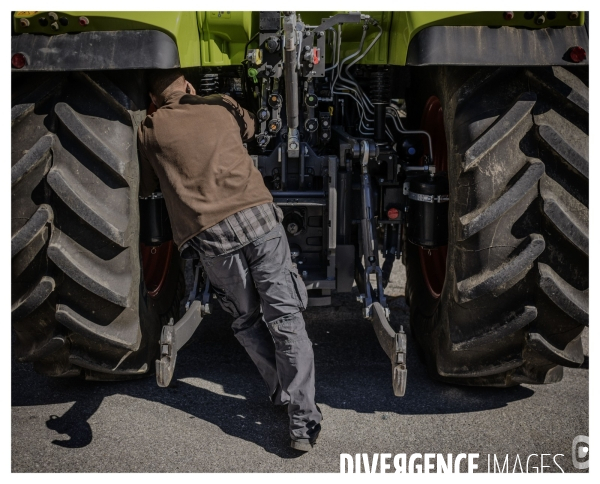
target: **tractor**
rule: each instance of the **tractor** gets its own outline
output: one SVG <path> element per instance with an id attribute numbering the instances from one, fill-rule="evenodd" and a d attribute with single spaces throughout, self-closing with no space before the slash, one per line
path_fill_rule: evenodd
<path id="1" fill-rule="evenodd" d="M 26 12 L 12 12 L 11 209 L 12 322 L 15 359 L 33 364 L 36 371 L 49 376 L 116 381 L 155 373 L 161 387 L 171 382 L 178 352 L 211 309 L 215 294 L 198 261 L 193 264 L 194 282 L 183 311 L 179 311 L 186 291 L 182 260 L 172 238 L 168 212 L 161 191 L 140 199 L 136 131 L 152 108 L 146 84 L 149 72 L 180 67 L 199 95 L 228 94 L 256 116 L 256 135 L 245 147 L 282 213 L 292 259 L 309 293 L 309 306 L 329 306 L 334 294 L 354 291 L 391 364 L 393 391 L 400 397 L 406 390 L 406 332 L 392 328 L 385 290 L 393 267 L 406 267 L 410 328 L 430 374 L 445 382 L 466 385 L 503 387 L 560 382 L 564 367 L 579 367 L 584 361 L 581 333 L 588 324 L 588 164 L 588 21 L 585 12 L 418 12 L 182 11 L 160 12 Z"/>

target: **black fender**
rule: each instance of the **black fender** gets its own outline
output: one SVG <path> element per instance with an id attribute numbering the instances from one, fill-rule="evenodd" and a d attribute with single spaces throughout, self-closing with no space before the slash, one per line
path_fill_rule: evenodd
<path id="1" fill-rule="evenodd" d="M 467 26 L 433 26 L 423 29 L 414 36 L 409 45 L 406 64 L 413 66 L 438 65 L 486 66 L 552 65 L 588 65 L 588 58 L 577 64 L 568 57 L 571 47 L 580 46 L 589 54 L 589 39 L 587 25 L 555 28 L 533 29 L 509 27 Z"/>
<path id="2" fill-rule="evenodd" d="M 170 36 L 163 32 L 155 30 L 124 30 L 122 31 L 97 31 L 62 34 L 51 36 L 36 34 L 22 34 L 12 36 L 11 47 L 11 55 L 18 53 L 24 54 L 28 63 L 21 69 L 12 69 L 12 71 L 80 71 L 134 69 L 167 69 L 180 67 L 179 55 L 176 43 Z"/>

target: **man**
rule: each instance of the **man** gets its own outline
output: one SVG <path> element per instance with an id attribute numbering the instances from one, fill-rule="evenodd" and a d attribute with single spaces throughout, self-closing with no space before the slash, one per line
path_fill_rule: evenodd
<path id="1" fill-rule="evenodd" d="M 287 405 L 290 425 L 291 447 L 301 451 L 311 450 L 320 431 L 321 414 L 314 400 L 314 357 L 301 312 L 305 309 L 307 300 L 306 288 L 292 265 L 287 240 L 281 223 L 282 215 L 243 145 L 255 133 L 254 117 L 229 96 L 215 95 L 200 98 L 180 70 L 154 71 L 149 79 L 150 97 L 158 109 L 144 120 L 138 132 L 138 144 L 140 159 L 140 196 L 149 196 L 160 184 L 172 225 L 174 241 L 185 259 L 197 252 L 224 309 L 236 318 L 232 326 L 235 335 L 257 367 L 268 388 L 270 399 L 276 405 Z"/>

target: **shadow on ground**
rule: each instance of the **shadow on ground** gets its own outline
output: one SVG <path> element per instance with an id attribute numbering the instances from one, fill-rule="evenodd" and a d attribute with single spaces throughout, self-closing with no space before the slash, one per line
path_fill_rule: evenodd
<path id="1" fill-rule="evenodd" d="M 125 395 L 166 405 L 218 426 L 227 434 L 250 441 L 283 458 L 297 457 L 299 453 L 287 447 L 287 413 L 273 407 L 266 396 L 266 389 L 256 369 L 234 337 L 230 328 L 231 318 L 218 307 L 201 325 L 191 343 L 179 353 L 174 386 L 166 389 L 158 387 L 153 376 L 139 380 L 113 383 L 50 379 L 36 374 L 29 365 L 14 363 L 12 370 L 12 406 L 44 405 L 75 402 L 65 414 L 51 416 L 46 422 L 47 427 L 70 438 L 66 440 L 53 440 L 54 444 L 68 448 L 80 448 L 92 443 L 93 433 L 88 421 L 102 404 L 104 398 L 114 395 Z M 379 346 L 371 324 L 361 318 L 360 306 L 350 294 L 336 296 L 332 307 L 311 309 L 306 312 L 307 330 L 313 342 L 315 354 L 317 402 L 325 406 L 363 413 L 386 412 L 406 415 L 464 413 L 503 407 L 511 402 L 532 396 L 535 392 L 525 387 L 498 389 L 459 387 L 435 382 L 428 377 L 423 364 L 417 356 L 414 341 L 409 335 L 408 358 L 408 383 L 406 397 L 394 397 L 391 386 L 391 364 Z M 393 326 L 403 324 L 408 333 L 408 309 L 402 296 L 390 300 Z"/>

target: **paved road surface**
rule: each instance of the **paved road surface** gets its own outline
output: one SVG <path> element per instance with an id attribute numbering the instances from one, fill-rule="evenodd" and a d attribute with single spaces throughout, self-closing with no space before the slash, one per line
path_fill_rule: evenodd
<path id="1" fill-rule="evenodd" d="M 479 389 L 454 387 L 429 380 L 409 336 L 408 387 L 405 398 L 394 398 L 391 388 L 391 369 L 369 323 L 363 320 L 354 295 L 337 296 L 333 307 L 312 309 L 306 312 L 307 330 L 315 346 L 317 399 L 325 417 L 317 452 L 302 455 L 287 447 L 287 415 L 270 407 L 261 378 L 229 329 L 231 319 L 219 309 L 202 323 L 195 341 L 178 356 L 176 388 L 158 389 L 153 378 L 121 383 L 103 383 L 50 380 L 34 373 L 29 365 L 14 363 L 12 370 L 12 468 L 13 472 L 340 472 L 340 453 L 480 453 L 480 470 L 487 470 L 487 454 L 496 454 L 502 461 L 508 453 L 511 469 L 518 453 L 523 463 L 529 454 L 565 454 L 555 459 L 564 470 L 572 473 L 571 444 L 575 435 L 588 435 L 588 368 L 566 369 L 563 382 L 547 386 L 523 386 L 510 389 Z M 408 309 L 404 301 L 404 269 L 398 262 L 395 277 L 386 292 L 390 294 L 393 324 L 408 326 Z M 544 471 L 560 471 L 550 460 L 551 468 Z"/>

